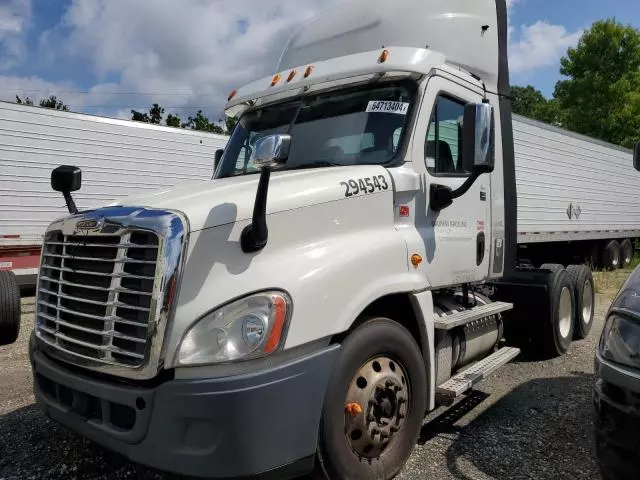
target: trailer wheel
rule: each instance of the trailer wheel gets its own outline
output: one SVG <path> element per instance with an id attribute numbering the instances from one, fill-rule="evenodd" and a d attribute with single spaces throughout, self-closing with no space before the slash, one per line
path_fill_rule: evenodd
<path id="1" fill-rule="evenodd" d="M 14 273 L 9 271 L 0 271 L 0 346 L 14 343 L 18 337 L 20 324 L 20 295 Z"/>
<path id="2" fill-rule="evenodd" d="M 551 320 L 541 332 L 543 336 L 541 343 L 543 348 L 548 355 L 554 357 L 565 354 L 569 347 L 572 341 L 574 329 L 574 315 L 575 305 L 572 284 L 568 272 L 565 269 L 556 271 L 551 274 L 550 285 Z"/>
<path id="3" fill-rule="evenodd" d="M 591 270 L 586 265 L 569 265 L 566 270 L 572 282 L 573 287 L 575 310 L 574 323 L 575 321 L 574 335 L 574 339 L 585 339 L 589 334 L 593 324 L 595 301 L 595 293 L 594 282 Z"/>
<path id="4" fill-rule="evenodd" d="M 620 252 L 621 259 L 620 257 L 621 268 L 625 268 L 632 264 L 633 256 L 634 252 L 632 243 L 630 239 L 626 238 L 620 244 Z"/>
<path id="5" fill-rule="evenodd" d="M 620 267 L 620 256 L 621 258 L 620 249 L 620 244 L 615 240 L 610 240 L 605 246 L 603 251 L 602 260 L 602 268 L 609 270 L 614 270 Z"/>
<path id="6" fill-rule="evenodd" d="M 330 479 L 392 479 L 402 468 L 414 447 L 418 437 L 426 409 L 427 376 L 421 352 L 415 340 L 405 327 L 387 318 L 372 318 L 359 326 L 342 342 L 342 351 L 326 393 L 320 426 L 317 469 L 316 473 Z"/>
<path id="7" fill-rule="evenodd" d="M 540 269 L 549 270 L 555 273 L 556 272 L 564 269 L 564 266 L 560 264 L 550 263 L 545 263 L 540 266 Z"/>

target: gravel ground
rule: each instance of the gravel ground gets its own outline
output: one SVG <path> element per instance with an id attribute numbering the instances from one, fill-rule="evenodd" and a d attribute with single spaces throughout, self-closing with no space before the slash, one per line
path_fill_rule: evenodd
<path id="1" fill-rule="evenodd" d="M 398 477 L 399 480 L 437 479 L 496 479 L 500 480 L 525 479 L 600 479 L 595 461 L 591 433 L 591 391 L 595 345 L 602 327 L 603 315 L 626 273 L 617 271 L 612 277 L 598 277 L 596 322 L 588 340 L 573 343 L 569 352 L 561 358 L 545 361 L 518 359 L 500 370 L 484 382 L 464 400 L 450 409 L 433 412 L 425 421 L 419 443 L 405 468 Z M 136 465 L 77 436 L 45 418 L 33 404 L 32 383 L 27 354 L 28 336 L 33 327 L 33 298 L 22 300 L 23 322 L 20 337 L 15 345 L 0 348 L 0 480 L 47 479 L 168 479 L 173 477 Z"/>

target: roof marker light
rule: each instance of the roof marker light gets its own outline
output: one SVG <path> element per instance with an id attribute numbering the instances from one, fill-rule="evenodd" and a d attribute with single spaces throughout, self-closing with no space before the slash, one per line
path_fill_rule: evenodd
<path id="1" fill-rule="evenodd" d="M 286 81 L 287 81 L 287 83 L 292 81 L 296 75 L 296 70 L 292 70 L 289 74 Z"/>
<path id="2" fill-rule="evenodd" d="M 384 63 L 387 59 L 389 55 L 389 51 L 385 49 L 381 52 L 381 53 L 378 60 L 379 63 Z"/>
<path id="3" fill-rule="evenodd" d="M 313 70 L 313 66 L 311 65 L 309 65 L 306 69 L 304 73 L 304 78 L 308 78 L 311 74 Z"/>
<path id="4" fill-rule="evenodd" d="M 273 76 L 271 84 L 272 87 L 279 83 L 282 77 L 280 73 L 279 73 Z"/>
<path id="5" fill-rule="evenodd" d="M 228 97 L 228 101 L 232 100 L 236 95 L 237 94 L 237 90 L 235 88 L 229 95 Z"/>

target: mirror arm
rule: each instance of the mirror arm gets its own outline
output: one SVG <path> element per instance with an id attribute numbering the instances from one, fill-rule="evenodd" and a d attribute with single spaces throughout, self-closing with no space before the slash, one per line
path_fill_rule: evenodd
<path id="1" fill-rule="evenodd" d="M 432 210 L 439 211 L 451 205 L 454 199 L 458 198 L 466 193 L 480 176 L 482 172 L 476 171 L 471 174 L 460 187 L 453 191 L 450 187 L 438 184 L 431 184 L 430 189 L 430 201 L 429 205 Z"/>
<path id="2" fill-rule="evenodd" d="M 266 206 L 268 194 L 268 189 L 271 171 L 269 167 L 263 167 L 261 170 L 257 192 L 253 212 L 252 223 L 244 228 L 241 234 L 240 241 L 243 253 L 253 253 L 258 251 L 266 246 L 268 238 L 268 230 L 266 220 Z"/>
<path id="3" fill-rule="evenodd" d="M 63 194 L 66 204 L 67 207 L 70 214 L 77 214 L 78 210 L 72 197 L 70 192 L 66 191 Z"/>

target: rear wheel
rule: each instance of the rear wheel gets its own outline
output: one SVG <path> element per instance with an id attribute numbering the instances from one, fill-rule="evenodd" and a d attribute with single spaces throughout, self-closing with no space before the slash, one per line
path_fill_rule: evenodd
<path id="1" fill-rule="evenodd" d="M 0 271 L 0 346 L 14 343 L 18 337 L 20 322 L 20 294 L 14 273 L 9 271 Z"/>
<path id="2" fill-rule="evenodd" d="M 420 349 L 411 334 L 402 326 L 388 318 L 375 318 L 367 321 L 355 329 L 342 344 L 342 351 L 326 394 L 321 421 L 318 453 L 319 463 L 317 472 L 330 479 L 392 479 L 400 470 L 408 458 L 417 440 L 426 408 L 426 371 Z"/>
<path id="3" fill-rule="evenodd" d="M 631 265 L 633 258 L 633 246 L 631 240 L 627 238 L 623 240 L 620 244 L 620 259 L 621 267 L 625 268 Z"/>
<path id="4" fill-rule="evenodd" d="M 551 322 L 546 325 L 541 332 L 542 335 L 541 344 L 546 354 L 553 357 L 563 355 L 568 349 L 572 341 L 574 329 L 574 298 L 571 280 L 566 270 L 557 270 L 551 274 L 550 285 Z"/>
<path id="5" fill-rule="evenodd" d="M 609 270 L 614 270 L 620 267 L 620 244 L 615 240 L 611 240 L 605 245 L 602 257 L 602 268 Z"/>
<path id="6" fill-rule="evenodd" d="M 585 339 L 589 334 L 593 324 L 595 300 L 594 280 L 590 269 L 584 265 L 571 265 L 567 267 L 567 272 L 571 280 L 573 287 L 575 310 L 574 321 L 575 325 L 574 332 L 574 338 L 579 339 Z"/>
<path id="7" fill-rule="evenodd" d="M 545 263 L 540 266 L 540 269 L 547 270 L 554 272 L 564 269 L 563 265 L 559 264 L 551 263 Z"/>

